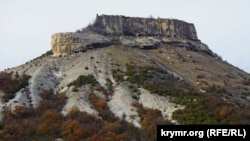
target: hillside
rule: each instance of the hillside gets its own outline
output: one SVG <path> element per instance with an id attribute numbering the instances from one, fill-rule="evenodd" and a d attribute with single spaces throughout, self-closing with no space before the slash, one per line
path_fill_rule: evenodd
<path id="1" fill-rule="evenodd" d="M 0 131 L 0 138 L 7 140 L 53 140 L 57 138 L 67 140 L 155 140 L 156 134 L 156 124 L 249 124 L 250 75 L 224 61 L 198 39 L 194 25 L 183 21 L 170 19 L 157 19 L 135 18 L 120 16 L 97 15 L 96 21 L 91 25 L 75 33 L 57 33 L 52 36 L 51 46 L 52 50 L 22 65 L 12 68 L 0 73 L 0 108 L 1 114 Z"/>

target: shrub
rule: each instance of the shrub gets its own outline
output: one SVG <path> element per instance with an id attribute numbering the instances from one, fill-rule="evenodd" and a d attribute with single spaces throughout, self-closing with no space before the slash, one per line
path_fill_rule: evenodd
<path id="1" fill-rule="evenodd" d="M 12 123 L 10 123 L 4 126 L 4 130 L 3 128 L 2 133 L 4 136 L 3 135 L 2 139 L 8 141 L 6 140 L 11 141 L 18 140 L 24 136 L 25 132 L 24 133 L 25 129 L 21 126 L 20 127 L 20 123 L 14 122 Z"/>
<path id="2" fill-rule="evenodd" d="M 155 136 L 156 134 L 156 125 L 159 124 L 172 124 L 167 120 L 163 119 L 161 112 L 158 110 L 150 109 L 144 109 L 141 104 L 137 103 L 133 103 L 133 106 L 136 107 L 138 113 L 141 119 L 141 123 L 142 139 L 140 140 L 156 140 Z"/>
<path id="3" fill-rule="evenodd" d="M 127 69 L 125 73 L 123 73 L 127 76 L 126 80 L 131 83 L 143 87 L 143 88 L 148 90 L 152 93 L 154 93 L 162 95 L 173 95 L 180 92 L 188 86 L 185 82 L 181 81 L 180 81 L 176 78 L 173 75 L 169 74 L 163 70 L 158 68 L 146 66 L 147 67 L 139 67 L 128 65 L 126 65 Z M 117 70 L 116 72 L 112 74 L 117 74 L 115 75 L 116 77 L 118 73 L 119 74 Z"/>
<path id="4" fill-rule="evenodd" d="M 4 127 L 4 125 L 1 121 L 0 123 L 0 129 L 1 131 Z"/>
<path id="5" fill-rule="evenodd" d="M 48 111 L 44 112 L 42 116 L 38 119 L 38 123 L 40 124 L 37 125 L 36 132 L 40 135 L 46 136 L 51 135 L 55 135 L 60 133 L 60 126 L 59 126 L 63 118 L 63 117 L 59 112 L 50 110 L 46 110 Z"/>
<path id="6" fill-rule="evenodd" d="M 12 78 L 10 73 L 1 72 L 0 75 L 0 88 L 4 93 L 3 97 L 2 97 L 4 102 L 6 102 L 10 99 L 14 98 L 16 92 L 17 92 L 28 85 L 30 83 L 28 83 L 30 78 L 31 77 L 27 75 L 19 76 L 17 72 L 15 75 L 16 80 Z"/>
<path id="7" fill-rule="evenodd" d="M 69 84 L 68 83 L 68 87 L 73 86 L 77 87 L 81 87 L 82 85 L 91 84 L 92 86 L 96 84 L 97 84 L 97 82 L 92 74 L 88 75 L 85 76 L 81 75 L 75 80 Z"/>
<path id="8" fill-rule="evenodd" d="M 100 85 L 96 85 L 95 87 L 94 85 L 94 90 L 99 91 L 103 90 L 102 89 L 102 86 Z"/>
<path id="9" fill-rule="evenodd" d="M 186 106 L 184 110 L 178 110 L 173 113 L 173 118 L 177 120 L 179 123 L 184 124 L 222 124 L 223 122 L 218 116 L 212 113 L 211 112 L 207 106 L 207 105 L 202 102 L 204 101 L 199 101 L 197 102 L 189 102 L 191 103 L 184 106 Z"/>
<path id="10" fill-rule="evenodd" d="M 210 92 L 220 94 L 227 93 L 226 89 L 221 87 L 214 84 L 213 85 L 207 88 L 207 92 Z"/>
<path id="11" fill-rule="evenodd" d="M 123 82 L 124 80 L 124 76 L 123 72 L 121 72 L 118 68 L 117 70 L 113 69 L 112 72 L 112 74 L 114 78 L 117 82 Z"/>
<path id="12" fill-rule="evenodd" d="M 72 92 L 78 92 L 78 89 L 75 87 L 73 87 Z"/>
<path id="13" fill-rule="evenodd" d="M 242 82 L 243 85 L 250 85 L 250 78 L 248 79 L 244 79 Z"/>
<path id="14" fill-rule="evenodd" d="M 205 77 L 205 75 L 201 74 L 199 74 L 195 77 L 198 79 L 206 78 Z"/>
<path id="15" fill-rule="evenodd" d="M 90 96 L 90 100 L 91 102 L 98 111 L 104 110 L 108 108 L 107 102 L 104 100 L 97 97 L 93 94 L 91 95 Z"/>
<path id="16" fill-rule="evenodd" d="M 42 99 L 48 100 L 52 99 L 52 98 L 54 95 L 52 90 L 45 90 L 41 92 L 40 95 Z"/>

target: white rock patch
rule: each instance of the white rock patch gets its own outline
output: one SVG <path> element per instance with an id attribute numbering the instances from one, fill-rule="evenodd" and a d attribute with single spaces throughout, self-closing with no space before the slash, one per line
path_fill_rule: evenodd
<path id="1" fill-rule="evenodd" d="M 53 90 L 53 92 L 56 88 L 58 72 L 56 71 L 58 71 L 55 64 L 54 59 L 50 60 L 42 66 L 36 70 L 36 71 L 33 75 L 29 82 L 30 84 L 29 86 L 31 94 L 32 102 L 33 106 L 36 107 L 40 101 L 41 100 L 40 93 L 44 90 Z"/>
<path id="2" fill-rule="evenodd" d="M 138 89 L 140 90 L 141 94 L 139 98 L 139 103 L 142 104 L 143 107 L 148 108 L 156 109 L 160 110 L 164 118 L 168 119 L 169 120 L 174 123 L 178 123 L 176 121 L 172 119 L 172 114 L 175 110 L 184 108 L 184 106 L 183 106 L 178 105 L 177 107 L 175 103 L 170 103 L 168 97 L 165 97 L 154 94 L 152 94 L 148 91 L 142 88 Z"/>
<path id="3" fill-rule="evenodd" d="M 130 90 L 126 87 L 119 85 L 114 90 L 114 94 L 111 99 L 108 103 L 108 105 L 111 111 L 112 112 L 118 117 L 121 119 L 125 117 L 125 120 L 131 123 L 135 126 L 140 128 L 141 127 L 140 122 L 139 124 L 140 119 L 137 112 L 136 113 L 136 108 L 132 106 L 132 104 L 134 101 L 131 96 Z"/>
<path id="4" fill-rule="evenodd" d="M 90 89 L 89 86 L 82 86 L 81 89 L 79 87 L 79 92 L 72 92 L 72 90 L 68 90 L 66 94 L 66 95 L 68 98 L 67 102 L 64 107 L 62 111 L 63 116 L 64 115 L 67 115 L 69 111 L 73 108 L 77 108 L 79 111 L 83 111 L 91 115 L 98 115 L 98 113 L 93 107 L 89 100 Z"/>

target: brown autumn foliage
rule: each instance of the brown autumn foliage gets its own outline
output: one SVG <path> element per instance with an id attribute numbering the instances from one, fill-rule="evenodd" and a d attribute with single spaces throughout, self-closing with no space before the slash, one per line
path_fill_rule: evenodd
<path id="1" fill-rule="evenodd" d="M 0 134 L 0 139 L 11 141 L 15 141 L 16 140 L 21 141 L 34 140 L 38 141 L 49 140 L 54 140 L 57 138 L 63 138 L 63 140 L 78 141 L 78 140 L 95 141 L 119 141 L 142 140 L 147 141 L 151 140 L 155 140 L 155 136 L 153 135 L 155 131 L 156 123 L 160 123 L 161 119 L 162 118 L 158 117 L 159 113 L 158 111 L 152 110 L 140 109 L 143 111 L 141 115 L 143 116 L 142 125 L 142 130 L 135 127 L 131 124 L 114 116 L 109 109 L 107 105 L 106 101 L 102 100 L 97 97 L 92 97 L 92 101 L 94 106 L 98 109 L 102 119 L 96 117 L 80 111 L 76 108 L 72 108 L 68 115 L 64 116 L 60 113 L 62 109 L 66 99 L 64 94 L 54 94 L 49 91 L 45 91 L 40 95 L 43 99 L 40 103 L 37 108 L 32 108 L 16 107 L 16 109 L 12 111 L 7 109 L 4 114 L 2 132 L 3 130 L 3 134 Z"/>
<path id="2" fill-rule="evenodd" d="M 0 134 L 4 136 L 0 136 L 3 140 L 10 141 L 18 140 L 22 137 L 24 136 L 25 132 L 24 133 L 25 129 L 21 126 L 20 127 L 20 123 L 13 121 L 13 122 L 6 125 L 4 127 L 2 131 L 2 134 Z"/>
<path id="3" fill-rule="evenodd" d="M 66 139 L 66 140 L 77 141 L 85 138 L 89 136 L 90 136 L 92 131 L 87 128 L 84 128 L 77 120 L 69 119 L 65 121 L 64 121 L 62 125 L 61 126 L 61 133 L 62 137 Z"/>
<path id="4" fill-rule="evenodd" d="M 117 117 L 114 116 L 114 115 L 109 109 L 106 101 L 97 97 L 96 95 L 92 94 L 91 94 L 89 99 L 90 99 L 91 102 L 95 108 L 96 109 L 98 110 L 100 116 L 105 120 L 111 122 L 115 122 L 117 119 L 118 121 Z"/>
<path id="5" fill-rule="evenodd" d="M 93 88 L 95 89 L 93 90 L 100 91 L 103 89 L 99 84 L 97 86 L 96 84 Z"/>
<path id="6" fill-rule="evenodd" d="M 163 118 L 160 111 L 158 110 L 147 108 L 149 109 L 144 109 L 141 104 L 137 103 L 133 103 L 133 106 L 137 108 L 137 111 L 142 120 L 141 121 L 141 128 L 142 132 L 140 133 L 142 134 L 141 138 L 144 140 L 156 140 L 156 135 L 157 125 L 159 124 L 163 124 L 167 125 L 168 124 L 172 124 L 167 120 L 163 119 Z"/>
<path id="7" fill-rule="evenodd" d="M 0 91 L 1 89 L 4 93 L 4 94 L 2 98 L 4 102 L 6 102 L 10 99 L 14 97 L 16 92 L 23 88 L 27 85 L 28 85 L 28 81 L 30 77 L 30 76 L 24 74 L 23 76 L 19 76 L 19 75 L 16 71 L 15 78 L 12 78 L 12 73 L 0 72 Z"/>
<path id="8" fill-rule="evenodd" d="M 15 140 L 21 141 L 34 140 L 53 140 L 57 137 L 60 137 L 60 125 L 61 125 L 63 121 L 63 117 L 60 112 L 64 104 L 65 97 L 64 94 L 58 94 L 54 95 L 54 94 L 50 96 L 52 97 L 47 97 L 47 99 L 42 100 L 40 105 L 36 108 L 31 108 L 33 107 L 26 108 L 21 106 L 17 106 L 14 110 L 8 109 L 4 112 L 2 121 L 4 134 L 0 134 L 0 140 L 3 139 L 10 141 Z M 43 105 L 44 108 L 40 108 L 41 104 L 45 104 L 45 103 L 48 105 Z M 43 93 L 45 93 L 50 94 L 47 91 Z M 52 101 L 57 100 L 59 101 L 54 102 Z"/>
<path id="9" fill-rule="evenodd" d="M 152 109 L 146 109 L 146 113 L 143 117 L 142 122 L 141 120 L 142 131 L 142 135 L 143 133 L 144 137 L 146 137 L 151 140 L 156 140 L 156 136 L 157 124 L 170 124 L 170 122 L 166 120 L 164 120 L 162 116 L 160 111 Z"/>
<path id="10" fill-rule="evenodd" d="M 95 140 L 99 140 L 102 141 L 100 140 L 111 141 L 122 141 L 127 139 L 128 138 L 128 134 L 123 132 L 122 130 L 124 130 L 124 129 L 119 122 L 118 120 L 117 122 L 111 123 L 106 126 L 100 131 L 98 135 L 99 137 L 100 138 L 96 137 L 95 136 Z"/>
<path id="11" fill-rule="evenodd" d="M 18 118 L 21 119 L 29 116 L 28 112 L 28 108 L 21 106 L 16 106 L 13 112 L 13 113 L 17 119 Z"/>
<path id="12" fill-rule="evenodd" d="M 107 102 L 104 100 L 97 97 L 96 95 L 92 94 L 90 96 L 90 100 L 91 102 L 98 111 L 104 110 L 108 108 Z"/>
<path id="13" fill-rule="evenodd" d="M 50 123 L 54 122 L 58 122 L 62 120 L 63 117 L 62 114 L 57 111 L 48 110 L 38 119 L 41 121 L 45 121 Z"/>
<path id="14" fill-rule="evenodd" d="M 140 130 L 132 125 L 127 123 L 126 121 L 122 120 L 118 120 L 114 122 L 104 122 L 104 125 L 97 134 L 95 134 L 88 139 L 91 141 L 124 141 L 137 140 L 141 140 L 140 138 L 141 132 L 140 134 Z M 145 141 L 147 141 L 146 139 Z"/>
<path id="15" fill-rule="evenodd" d="M 208 102 L 211 107 L 210 107 L 212 111 L 213 112 L 218 115 L 223 119 L 227 121 L 230 124 L 246 124 L 250 123 L 250 113 L 248 112 L 247 112 L 249 107 L 241 108 L 243 107 L 236 107 L 230 104 L 229 104 L 222 100 L 217 96 L 210 95 L 205 97 L 204 97 Z"/>
<path id="16" fill-rule="evenodd" d="M 41 101 L 40 102 L 36 108 L 36 111 L 42 113 L 47 110 L 50 109 L 54 109 L 56 111 L 60 111 L 63 107 L 65 103 L 66 99 L 66 97 L 64 93 L 59 93 L 55 94 L 51 91 L 46 90 L 42 91 L 40 95 L 43 100 Z"/>
<path id="17" fill-rule="evenodd" d="M 17 80 L 13 80 L 11 76 L 11 74 L 3 72 L 1 72 L 0 75 L 0 89 L 3 90 L 4 93 L 12 93 L 13 91 L 14 90 L 15 90 L 17 86 L 15 85 L 16 81 Z"/>

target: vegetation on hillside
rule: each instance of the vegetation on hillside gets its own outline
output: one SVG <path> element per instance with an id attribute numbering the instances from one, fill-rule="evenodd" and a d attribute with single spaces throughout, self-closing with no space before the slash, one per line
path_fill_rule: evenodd
<path id="1" fill-rule="evenodd" d="M 90 75 L 81 75 L 75 80 L 68 84 L 68 87 L 73 86 L 77 92 L 78 88 L 84 85 L 90 85 L 92 88 L 89 96 L 89 100 L 94 108 L 98 111 L 99 115 L 96 117 L 80 111 L 76 108 L 72 108 L 68 115 L 64 116 L 61 113 L 62 109 L 66 102 L 66 97 L 64 93 L 53 94 L 51 91 L 43 91 L 41 94 L 42 100 L 36 108 L 32 108 L 18 107 L 13 111 L 6 109 L 3 114 L 3 119 L 0 123 L 0 140 L 6 140 L 10 141 L 18 140 L 22 141 L 31 140 L 35 140 L 39 141 L 46 140 L 54 140 L 61 137 L 64 140 L 76 141 L 80 140 L 93 141 L 103 141 L 138 140 L 149 141 L 156 140 L 156 124 L 173 124 L 163 118 L 159 110 L 149 109 L 145 108 L 140 104 L 136 102 L 132 104 L 137 110 L 140 120 L 141 128 L 135 128 L 132 124 L 125 121 L 125 117 L 122 119 L 117 118 L 110 110 L 108 106 L 108 97 L 113 94 L 113 82 L 107 77 L 106 89 L 101 86 L 96 80 L 94 76 Z M 186 106 L 185 108 L 175 111 L 172 118 L 176 120 L 181 124 L 250 124 L 250 114 L 246 108 L 235 107 L 221 99 L 220 95 L 228 92 L 224 87 L 213 84 L 208 86 L 206 94 L 200 93 L 186 82 L 182 81 L 170 74 L 154 66 L 145 66 L 133 64 L 126 64 L 126 70 L 118 65 L 112 70 L 112 74 L 117 83 L 126 83 L 132 92 L 132 96 L 135 100 L 139 97 L 140 93 L 138 88 L 143 88 L 148 90 L 153 94 L 157 94 L 163 96 L 169 96 L 172 102 Z M 14 97 L 16 92 L 27 85 L 30 77 L 25 75 L 21 76 L 17 73 L 0 73 L 0 88 L 4 93 L 3 100 L 5 102 Z M 93 91 L 101 91 L 106 97 L 101 99 Z M 248 78 L 244 82 L 245 86 L 249 84 Z M 201 74 L 198 79 L 205 78 Z"/>
<path id="2" fill-rule="evenodd" d="M 186 108 L 177 110 L 173 113 L 173 118 L 177 120 L 180 124 L 223 124 L 227 124 L 227 122 L 217 114 L 212 111 L 214 110 L 211 106 L 209 101 L 202 97 L 197 94 L 194 95 L 192 94 L 187 93 L 185 94 L 175 96 L 173 101 L 176 103 L 182 104 L 186 106 L 184 107 Z"/>
<path id="3" fill-rule="evenodd" d="M 134 92 L 140 87 L 142 87 L 150 91 L 151 93 L 166 96 L 170 96 L 173 103 L 184 105 L 186 108 L 178 110 L 173 113 L 173 118 L 181 124 L 237 124 L 235 123 L 242 124 L 250 123 L 250 115 L 247 111 L 247 108 L 243 109 L 239 107 L 235 107 L 227 103 L 218 96 L 223 93 L 227 92 L 225 88 L 213 85 L 207 88 L 208 95 L 204 95 L 199 93 L 186 83 L 179 80 L 173 76 L 159 69 L 154 68 L 150 67 L 140 67 L 129 65 L 127 65 L 127 71 L 123 72 L 119 69 L 112 71 L 116 81 L 124 82 L 126 81 L 132 84 L 131 88 L 135 89 Z"/>
<path id="4" fill-rule="evenodd" d="M 91 74 L 87 75 L 80 75 L 77 79 L 72 82 L 68 84 L 68 88 L 70 86 L 81 87 L 83 85 L 89 84 L 93 86 L 93 85 L 97 84 L 97 82 L 93 75 Z"/>
<path id="5" fill-rule="evenodd" d="M 77 108 L 72 108 L 68 115 L 64 116 L 60 113 L 66 101 L 66 97 L 64 93 L 53 94 L 53 92 L 49 91 L 44 91 L 40 94 L 43 99 L 37 107 L 33 108 L 17 107 L 13 112 L 9 109 L 3 113 L 3 120 L 0 124 L 0 130 L 2 130 L 0 137 L 3 140 L 13 141 L 17 140 L 21 141 L 34 140 L 39 141 L 50 140 L 54 140 L 57 138 L 61 138 L 64 140 L 77 141 L 81 140 L 92 141 L 120 141 L 141 140 L 148 141 L 155 140 L 156 124 L 163 123 L 169 123 L 166 121 L 164 121 L 159 111 L 151 109 L 145 109 L 138 105 L 134 104 L 137 107 L 142 119 L 141 123 L 142 129 L 137 128 L 123 119 L 119 119 L 112 114 L 109 110 L 107 104 L 105 100 L 100 99 L 93 94 L 91 95 L 90 99 L 95 107 L 99 112 L 102 119 L 92 116 L 84 112 L 80 112 Z"/>
<path id="6" fill-rule="evenodd" d="M 168 74 L 168 73 L 158 68 L 146 66 L 147 67 L 139 67 L 126 64 L 127 70 L 123 73 L 119 68 L 115 70 L 112 71 L 114 77 L 118 82 L 122 82 L 126 81 L 139 87 L 142 87 L 148 90 L 152 93 L 154 93 L 165 96 L 168 95 L 172 95 L 176 93 L 178 93 L 184 90 L 189 86 L 185 83 L 186 82 L 181 81 L 180 82 L 178 78 L 175 78 L 172 74 Z"/>
<path id="7" fill-rule="evenodd" d="M 3 102 L 6 102 L 11 99 L 14 98 L 16 92 L 17 92 L 23 88 L 25 88 L 28 84 L 30 77 L 31 76 L 25 75 L 20 76 L 18 73 L 19 72 L 11 73 L 1 72 L 0 75 L 0 91 L 1 89 L 4 93 L 3 98 L 2 96 Z M 13 75 L 14 77 L 11 76 Z"/>

